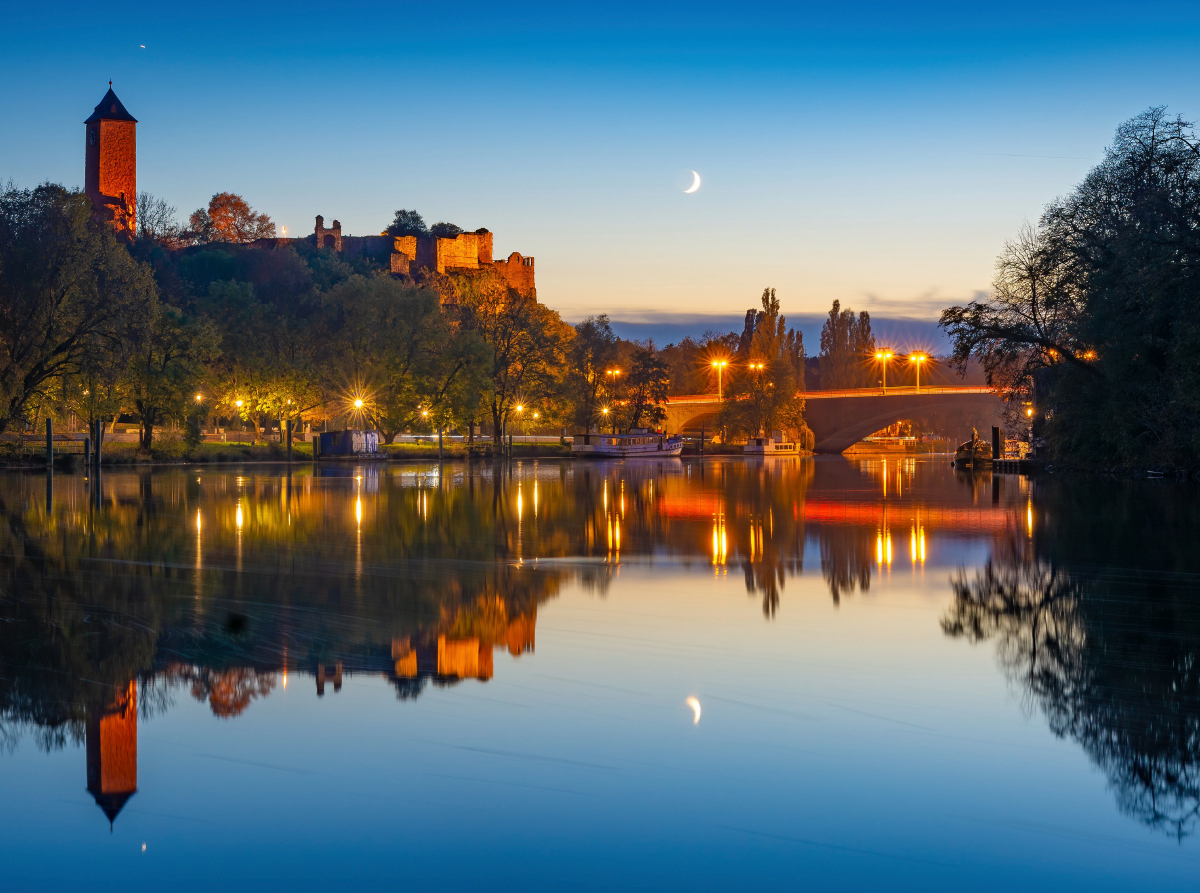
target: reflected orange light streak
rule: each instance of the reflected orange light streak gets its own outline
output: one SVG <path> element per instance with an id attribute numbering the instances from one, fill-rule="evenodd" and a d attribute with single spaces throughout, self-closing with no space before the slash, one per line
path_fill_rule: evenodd
<path id="1" fill-rule="evenodd" d="M 891 566 L 893 559 L 893 550 L 892 539 L 890 531 L 882 531 L 877 533 L 876 544 L 876 553 L 877 563 L 882 566 L 884 565 Z"/>
<path id="2" fill-rule="evenodd" d="M 713 555 L 712 562 L 715 568 L 726 564 L 728 552 L 727 535 L 724 516 L 720 515 L 713 519 Z"/>
<path id="3" fill-rule="evenodd" d="M 1000 532 L 1019 524 L 1019 515 L 1010 509 L 989 506 L 967 507 L 891 504 L 887 507 L 877 502 L 845 502 L 819 499 L 804 502 L 803 517 L 806 522 L 882 528 L 886 522 L 890 525 L 912 525 L 919 522 L 927 529 L 949 529 L 991 531 Z"/>

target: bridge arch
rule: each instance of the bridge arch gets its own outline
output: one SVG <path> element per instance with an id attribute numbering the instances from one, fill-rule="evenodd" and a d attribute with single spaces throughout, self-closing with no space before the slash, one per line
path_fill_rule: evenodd
<path id="1" fill-rule="evenodd" d="M 820 453 L 840 453 L 865 437 L 892 424 L 921 414 L 944 409 L 977 406 L 981 408 L 998 406 L 999 399 L 991 388 L 978 386 L 890 388 L 885 392 L 878 388 L 815 391 L 806 393 L 805 418 L 815 437 L 814 451 Z M 670 397 L 666 406 L 665 429 L 673 434 L 688 428 L 710 427 L 720 409 L 721 403 L 714 394 Z"/>

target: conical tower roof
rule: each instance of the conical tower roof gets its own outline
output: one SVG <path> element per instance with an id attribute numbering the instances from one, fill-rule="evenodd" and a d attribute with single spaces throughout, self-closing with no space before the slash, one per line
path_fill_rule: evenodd
<path id="1" fill-rule="evenodd" d="M 130 115 L 112 89 L 111 80 L 109 89 L 101 101 L 95 108 L 91 116 L 85 120 L 84 124 L 107 120 L 130 121 L 136 123 L 137 119 Z"/>
<path id="2" fill-rule="evenodd" d="M 117 815 L 121 812 L 125 804 L 136 791 L 107 794 L 91 791 L 97 804 L 108 818 L 110 822 L 110 831 Z"/>

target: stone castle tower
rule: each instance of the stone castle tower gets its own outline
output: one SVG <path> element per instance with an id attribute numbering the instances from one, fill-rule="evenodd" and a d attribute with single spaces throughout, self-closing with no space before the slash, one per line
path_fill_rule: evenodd
<path id="1" fill-rule="evenodd" d="M 111 223 L 119 236 L 132 240 L 136 229 L 136 120 L 128 112 L 112 90 L 110 80 L 110 88 L 85 123 L 85 191 L 100 218 Z"/>

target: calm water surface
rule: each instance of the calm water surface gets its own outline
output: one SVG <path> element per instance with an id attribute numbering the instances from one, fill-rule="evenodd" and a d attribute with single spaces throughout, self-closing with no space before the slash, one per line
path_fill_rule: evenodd
<path id="1" fill-rule="evenodd" d="M 0 888 L 8 890 L 681 889 L 1159 890 L 1194 886 L 1200 875 L 1200 511 L 1194 490 L 1167 483 L 963 476 L 942 460 L 669 461 L 382 467 L 202 469 L 0 479 Z"/>

